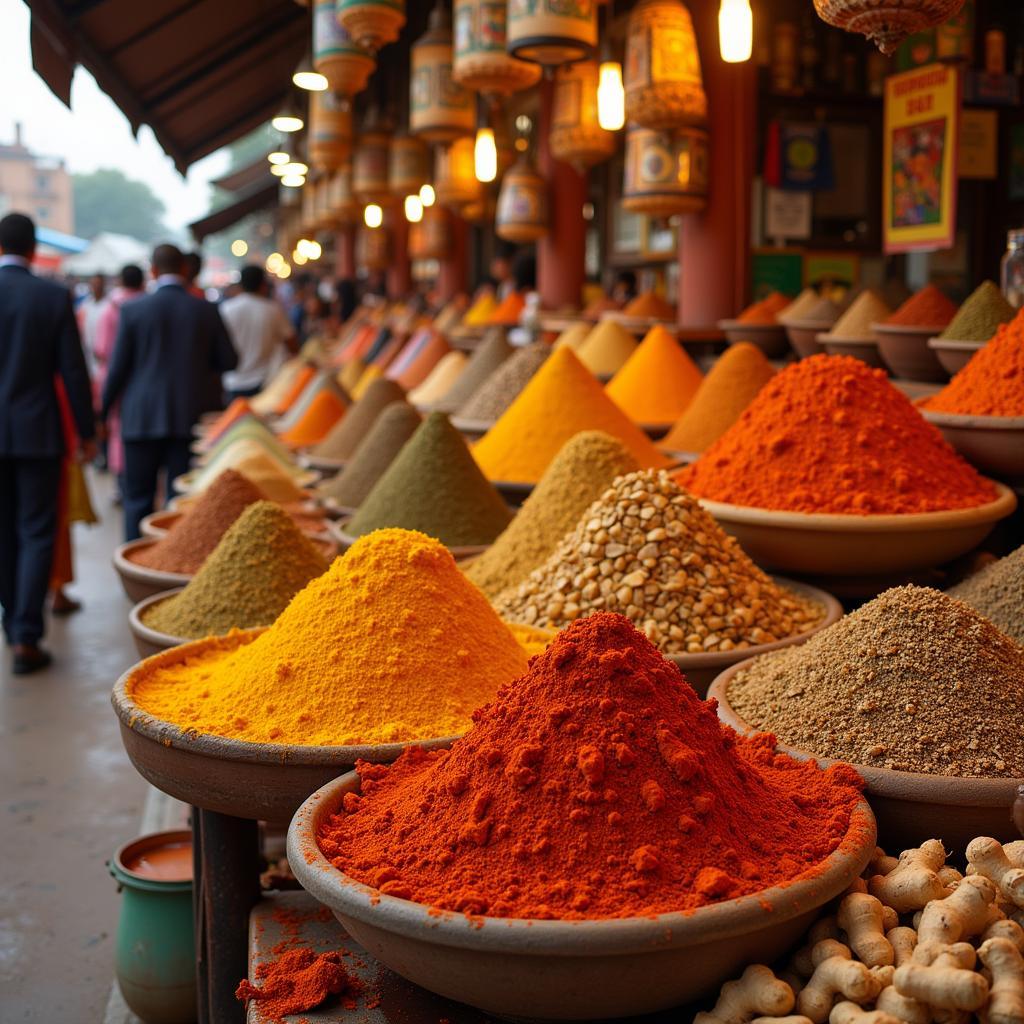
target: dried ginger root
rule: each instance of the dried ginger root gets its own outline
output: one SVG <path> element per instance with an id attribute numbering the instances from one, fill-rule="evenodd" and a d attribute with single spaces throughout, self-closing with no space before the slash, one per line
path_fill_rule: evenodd
<path id="1" fill-rule="evenodd" d="M 876 847 L 874 854 L 868 864 L 866 873 L 868 878 L 878 875 L 884 876 L 895 870 L 899 863 L 899 858 L 888 855 L 881 847 Z"/>
<path id="2" fill-rule="evenodd" d="M 929 1008 L 916 1000 L 900 994 L 892 984 L 881 991 L 876 1002 L 876 1009 L 884 1012 L 909 1024 L 929 1024 L 931 1017 Z M 886 937 L 894 950 L 894 964 L 896 968 L 911 962 L 917 941 L 917 933 L 913 928 L 898 926 L 886 932 Z"/>
<path id="3" fill-rule="evenodd" d="M 842 934 L 835 916 L 830 915 L 819 919 L 813 924 L 807 936 L 806 944 L 798 949 L 793 955 L 787 969 L 798 975 L 805 980 L 810 978 L 814 972 L 814 965 L 812 961 L 812 951 L 817 944 L 828 939 L 841 941 Z"/>
<path id="4" fill-rule="evenodd" d="M 977 1011 L 985 1005 L 989 994 L 989 985 L 985 978 L 975 971 L 977 954 L 969 942 L 958 942 L 948 945 L 918 945 L 912 962 L 897 968 L 893 985 L 898 993 L 934 1008 L 963 1011 Z"/>
<path id="5" fill-rule="evenodd" d="M 829 1016 L 829 1024 L 903 1024 L 900 1020 L 888 1013 L 877 1009 L 869 1011 L 863 1009 L 855 1003 L 850 1001 L 843 1001 L 836 1004 Z"/>
<path id="6" fill-rule="evenodd" d="M 925 842 L 920 848 L 903 851 L 899 857 L 897 866 L 886 874 L 871 877 L 868 884 L 869 893 L 899 913 L 921 909 L 931 901 L 941 899 L 948 894 L 948 889 L 937 873 L 944 867 L 946 854 L 941 841 L 932 839 Z"/>
<path id="7" fill-rule="evenodd" d="M 846 933 L 848 944 L 859 959 L 871 968 L 894 964 L 894 950 L 885 935 L 883 905 L 877 898 L 866 893 L 849 893 L 840 903 L 837 916 L 839 927 Z"/>
<path id="8" fill-rule="evenodd" d="M 1007 848 L 991 837 L 977 837 L 967 846 L 967 859 L 977 874 L 989 879 L 998 889 L 1003 899 L 1017 907 L 1024 908 L 1024 856 L 1015 856 L 1012 860 L 1007 852 Z M 1019 844 L 1007 844 L 1015 847 Z"/>
<path id="9" fill-rule="evenodd" d="M 814 973 L 797 998 L 797 1011 L 811 1020 L 815 1024 L 823 1024 L 828 1019 L 837 995 L 853 1002 L 861 1004 L 874 1000 L 881 989 L 881 980 L 873 974 L 867 965 L 852 960 L 851 949 L 835 940 L 826 940 L 817 944 L 812 951 L 812 961 L 815 967 Z"/>
<path id="10" fill-rule="evenodd" d="M 1024 953 L 1024 929 L 1015 921 L 1005 918 L 991 922 L 981 936 L 983 942 L 989 939 L 1004 939 L 1011 942 L 1020 952 Z"/>
<path id="11" fill-rule="evenodd" d="M 946 898 L 933 900 L 922 911 L 918 927 L 918 941 L 914 956 L 915 962 L 929 962 L 934 955 L 930 950 L 933 946 L 947 946 L 972 936 L 979 935 L 992 923 L 992 910 L 996 893 L 994 885 L 983 877 L 976 875 L 965 877 Z"/>
<path id="12" fill-rule="evenodd" d="M 990 938 L 984 941 L 978 951 L 978 956 L 991 974 L 991 981 L 989 1001 L 985 1013 L 987 1024 L 1024 1024 L 1024 959 L 1017 945 L 1007 938 Z"/>
<path id="13" fill-rule="evenodd" d="M 795 999 L 792 989 L 784 982 L 779 980 L 768 966 L 755 964 L 747 967 L 739 979 L 726 982 L 722 987 L 717 1001 L 711 1011 L 699 1013 L 694 1017 L 694 1024 L 748 1024 L 754 1017 L 777 1017 L 788 1015 L 793 1008 Z"/>

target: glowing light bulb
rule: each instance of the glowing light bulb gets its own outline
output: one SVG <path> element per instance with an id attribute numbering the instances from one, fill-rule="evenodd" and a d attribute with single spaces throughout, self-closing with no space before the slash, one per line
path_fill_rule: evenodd
<path id="1" fill-rule="evenodd" d="M 474 149 L 474 170 L 476 179 L 482 183 L 493 182 L 497 175 L 497 150 L 493 129 L 486 127 L 481 127 L 477 131 Z"/>
<path id="2" fill-rule="evenodd" d="M 275 273 L 286 264 L 283 255 L 279 252 L 275 252 L 270 253 L 266 260 L 265 266 L 268 272 Z"/>
<path id="3" fill-rule="evenodd" d="M 741 63 L 750 59 L 752 52 L 753 18 L 749 0 L 721 0 L 718 18 L 720 50 L 723 61 L 730 63 Z"/>
<path id="4" fill-rule="evenodd" d="M 297 266 L 302 266 L 307 262 L 307 258 L 297 247 L 292 254 L 292 263 Z"/>
<path id="5" fill-rule="evenodd" d="M 306 180 L 305 176 L 300 174 L 285 174 L 280 179 L 281 185 L 291 188 L 297 188 L 301 187 L 305 184 Z"/>
<path id="6" fill-rule="evenodd" d="M 428 208 L 434 205 L 436 198 L 435 188 L 430 183 L 425 183 L 419 190 L 419 197 L 424 208 Z"/>
<path id="7" fill-rule="evenodd" d="M 304 126 L 304 120 L 300 117 L 296 115 L 282 113 L 274 116 L 271 122 L 273 128 L 278 131 L 285 133 L 293 133 L 301 130 Z"/>
<path id="8" fill-rule="evenodd" d="M 421 222 L 423 218 L 424 208 L 422 201 L 418 195 L 407 195 L 404 201 L 404 210 L 407 221 L 411 223 L 417 223 Z"/>
<path id="9" fill-rule="evenodd" d="M 317 71 L 307 70 L 296 71 L 293 75 L 292 81 L 297 87 L 307 91 L 325 91 L 328 87 L 328 79 Z"/>
<path id="10" fill-rule="evenodd" d="M 291 159 L 288 153 L 279 150 L 268 154 L 268 160 L 271 165 L 280 165 L 287 164 Z"/>
<path id="11" fill-rule="evenodd" d="M 245 256 L 248 252 L 248 243 L 243 239 L 236 239 L 231 243 L 230 250 L 233 256 L 240 258 Z"/>
<path id="12" fill-rule="evenodd" d="M 619 131 L 625 125 L 624 90 L 621 64 L 615 61 L 606 61 L 600 65 L 598 87 L 597 91 L 598 119 L 601 128 L 610 131 Z"/>
<path id="13" fill-rule="evenodd" d="M 383 222 L 383 211 L 380 205 L 371 203 L 366 206 L 364 210 L 364 222 L 367 227 L 375 229 L 380 227 Z"/>
<path id="14" fill-rule="evenodd" d="M 286 279 L 291 275 L 292 269 L 288 263 L 282 261 L 282 263 L 275 272 L 277 277 L 282 280 Z"/>

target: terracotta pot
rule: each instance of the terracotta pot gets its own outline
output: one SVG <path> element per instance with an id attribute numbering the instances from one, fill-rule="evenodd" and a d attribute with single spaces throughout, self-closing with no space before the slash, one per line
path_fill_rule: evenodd
<path id="1" fill-rule="evenodd" d="M 595 55 L 597 43 L 597 4 L 592 0 L 512 0 L 508 5 L 506 47 L 509 53 L 521 59 L 544 65 L 561 65 Z"/>
<path id="2" fill-rule="evenodd" d="M 597 90 L 600 66 L 596 60 L 584 60 L 571 65 L 557 68 L 555 79 L 551 125 L 549 142 L 552 156 L 571 164 L 581 171 L 610 157 L 616 150 L 616 133 L 601 128 L 598 119 Z"/>
<path id="3" fill-rule="evenodd" d="M 690 12 L 680 0 L 640 0 L 629 16 L 624 70 L 625 110 L 627 122 L 650 129 L 668 129 L 683 125 L 704 125 L 707 117 L 707 99 L 703 88 L 699 53 Z"/>
<path id="4" fill-rule="evenodd" d="M 960 11 L 965 0 L 814 0 L 815 7 L 822 20 L 829 24 L 847 31 L 863 34 L 876 43 L 884 54 L 892 54 L 903 40 L 912 34 L 942 23 Z"/>
<path id="5" fill-rule="evenodd" d="M 657 217 L 700 211 L 706 207 L 709 184 L 709 151 L 707 134 L 700 129 L 684 128 L 672 132 L 633 127 L 627 133 L 622 206 L 631 212 Z"/>
<path id="6" fill-rule="evenodd" d="M 374 53 L 385 45 L 396 41 L 406 20 L 404 0 L 336 0 L 336 16 L 339 23 L 359 46 Z"/>
<path id="7" fill-rule="evenodd" d="M 315 69 L 327 77 L 330 89 L 352 96 L 364 89 L 375 64 L 373 58 L 355 43 L 337 20 L 335 0 L 316 0 L 313 13 L 313 61 Z"/>
<path id="8" fill-rule="evenodd" d="M 351 105 L 349 100 L 341 94 L 328 90 L 310 93 L 308 144 L 308 153 L 311 164 L 317 168 L 330 171 L 336 170 L 344 165 L 351 155 L 353 138 Z"/>
<path id="9" fill-rule="evenodd" d="M 430 153 L 424 142 L 409 135 L 401 134 L 393 138 L 390 145 L 388 178 L 389 188 L 396 200 L 403 200 L 405 196 L 416 193 L 430 179 Z"/>
<path id="10" fill-rule="evenodd" d="M 427 31 L 411 48 L 410 101 L 409 116 L 410 132 L 429 143 L 446 143 L 473 132 L 475 123 L 474 95 L 455 81 L 452 74 L 453 60 L 453 45 L 451 23 L 445 4 L 440 1 L 431 12 Z"/>
<path id="11" fill-rule="evenodd" d="M 528 88 L 538 82 L 542 72 L 539 66 L 512 57 L 506 52 L 507 4 L 504 0 L 454 0 L 454 58 L 452 76 L 456 82 L 473 91 L 505 94 Z"/>
<path id="12" fill-rule="evenodd" d="M 526 155 L 522 154 L 517 162 L 503 177 L 497 205 L 495 231 L 501 239 L 515 243 L 532 242 L 546 235 L 548 230 L 548 214 L 547 183 L 533 167 Z"/>
<path id="13" fill-rule="evenodd" d="M 474 161 L 474 143 L 471 137 L 462 137 L 444 147 L 438 147 L 435 152 L 435 179 L 434 184 L 437 202 L 458 212 L 466 205 L 478 201 L 483 193 L 483 185 L 475 178 Z"/>

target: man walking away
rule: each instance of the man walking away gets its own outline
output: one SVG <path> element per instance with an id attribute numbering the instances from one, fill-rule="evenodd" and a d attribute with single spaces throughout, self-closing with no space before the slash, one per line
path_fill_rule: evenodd
<path id="1" fill-rule="evenodd" d="M 77 428 L 83 459 L 95 457 L 93 409 L 89 380 L 70 295 L 64 288 L 33 276 L 29 268 L 35 251 L 35 227 L 28 217 L 15 213 L 0 219 L 0 603 L 3 609 L 3 630 L 14 654 L 13 672 L 20 676 L 48 666 L 51 656 L 38 646 L 44 631 L 43 608 L 48 588 L 56 536 L 64 440 L 56 387 L 57 375 L 62 380 Z"/>
<path id="2" fill-rule="evenodd" d="M 226 404 L 239 397 L 249 397 L 261 390 L 268 377 L 284 361 L 289 351 L 297 351 L 294 331 L 282 307 L 275 301 L 267 297 L 267 279 L 262 266 L 248 265 L 243 268 L 240 275 L 241 293 L 222 302 L 219 308 L 238 356 L 237 368 L 223 376 Z"/>
<path id="3" fill-rule="evenodd" d="M 166 473 L 166 495 L 172 496 L 172 480 L 188 471 L 193 428 L 204 408 L 204 399 L 211 374 L 222 374 L 236 367 L 237 357 L 216 306 L 189 294 L 183 276 L 183 255 L 177 247 L 165 244 L 155 248 L 151 262 L 156 291 L 122 306 L 118 333 L 103 393 L 101 416 L 106 419 L 120 398 L 121 433 L 125 456 L 123 501 L 127 541 L 140 537 L 139 521 L 153 511 L 161 470 Z"/>

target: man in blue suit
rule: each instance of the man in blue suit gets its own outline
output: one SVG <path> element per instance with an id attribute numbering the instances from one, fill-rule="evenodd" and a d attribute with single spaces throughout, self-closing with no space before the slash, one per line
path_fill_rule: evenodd
<path id="1" fill-rule="evenodd" d="M 149 295 L 124 305 L 102 399 L 102 419 L 106 418 L 112 406 L 120 399 L 121 426 L 125 457 L 124 492 L 125 538 L 130 541 L 140 536 L 139 521 L 153 511 L 160 471 L 166 471 L 166 493 L 170 497 L 172 481 L 189 470 L 192 430 L 206 404 L 212 380 L 236 367 L 237 356 L 216 306 L 188 293 L 183 273 L 184 259 L 180 250 L 169 244 L 156 247 L 151 262 L 156 289 Z"/>
<path id="2" fill-rule="evenodd" d="M 47 667 L 51 656 L 38 646 L 44 632 L 43 611 L 51 570 L 58 519 L 59 490 L 65 442 L 55 384 L 60 375 L 74 416 L 84 460 L 95 458 L 94 425 L 90 384 L 70 296 L 66 289 L 33 276 L 29 268 L 35 252 L 35 227 L 28 217 L 14 212 L 0 220 L 0 599 L 5 637 L 14 650 L 13 673 L 22 675 Z"/>

